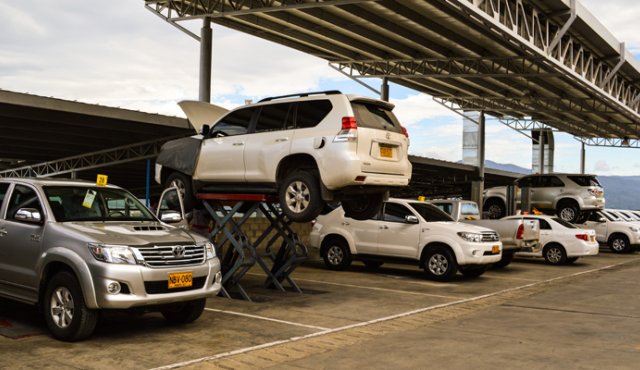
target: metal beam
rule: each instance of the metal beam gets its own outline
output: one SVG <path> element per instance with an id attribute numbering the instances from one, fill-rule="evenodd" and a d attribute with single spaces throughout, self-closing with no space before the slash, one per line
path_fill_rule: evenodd
<path id="1" fill-rule="evenodd" d="M 576 135 L 575 139 L 588 146 L 607 147 L 635 148 L 640 148 L 640 140 L 636 139 L 622 138 L 613 138 L 591 137 L 577 137 Z"/>

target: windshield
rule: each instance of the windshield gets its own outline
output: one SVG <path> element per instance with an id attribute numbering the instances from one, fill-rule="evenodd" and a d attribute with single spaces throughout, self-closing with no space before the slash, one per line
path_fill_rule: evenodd
<path id="1" fill-rule="evenodd" d="M 454 220 L 447 214 L 438 208 L 433 205 L 425 203 L 409 203 L 411 207 L 415 209 L 421 216 L 426 222 L 452 221 Z"/>
<path id="2" fill-rule="evenodd" d="M 44 190 L 48 203 L 58 222 L 75 221 L 152 221 L 156 220 L 149 210 L 128 192 L 121 189 L 98 187 L 64 186 L 45 186 Z"/>
<path id="3" fill-rule="evenodd" d="M 473 202 L 462 202 L 460 203 L 461 209 L 461 214 L 466 217 L 464 218 L 471 219 L 479 219 L 480 213 L 477 204 Z"/>

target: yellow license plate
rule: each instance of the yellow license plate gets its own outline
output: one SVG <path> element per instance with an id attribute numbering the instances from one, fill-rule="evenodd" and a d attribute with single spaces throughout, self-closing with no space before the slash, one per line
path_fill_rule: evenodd
<path id="1" fill-rule="evenodd" d="M 393 152 L 392 147 L 388 146 L 380 146 L 380 156 L 386 158 L 392 158 L 393 156 Z"/>
<path id="2" fill-rule="evenodd" d="M 178 273 L 168 273 L 168 288 L 171 289 L 177 288 L 190 287 L 193 285 L 193 281 L 192 272 L 182 272 Z"/>
<path id="3" fill-rule="evenodd" d="M 500 249 L 499 245 L 495 245 L 493 246 L 492 247 L 492 254 L 498 254 L 500 253 Z"/>

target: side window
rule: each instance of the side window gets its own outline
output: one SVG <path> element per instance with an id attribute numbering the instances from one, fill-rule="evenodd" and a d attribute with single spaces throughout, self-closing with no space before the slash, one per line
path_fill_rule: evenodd
<path id="1" fill-rule="evenodd" d="M 298 102 L 297 106 L 296 123 L 296 128 L 308 128 L 317 126 L 329 113 L 333 107 L 329 100 L 315 100 L 311 101 Z"/>
<path id="2" fill-rule="evenodd" d="M 545 186 L 552 187 L 561 187 L 565 186 L 563 182 L 558 177 L 554 176 L 551 176 L 547 177 L 547 185 Z"/>
<path id="3" fill-rule="evenodd" d="M 408 208 L 403 205 L 392 203 L 386 203 L 384 209 L 384 213 L 383 217 L 384 221 L 396 222 L 400 222 L 405 223 L 405 216 L 414 215 Z"/>
<path id="4" fill-rule="evenodd" d="M 542 219 L 538 219 L 540 225 L 540 229 L 543 230 L 550 230 L 552 229 L 550 225 L 546 220 Z"/>
<path id="5" fill-rule="evenodd" d="M 282 103 L 280 104 L 276 104 L 263 106 L 258 117 L 256 125 L 255 132 L 262 132 L 282 130 L 286 128 L 293 128 L 293 122 L 292 105 L 289 103 Z"/>
<path id="6" fill-rule="evenodd" d="M 433 205 L 440 209 L 444 212 L 450 215 L 452 214 L 452 204 L 450 203 L 438 203 Z"/>
<path id="7" fill-rule="evenodd" d="M 224 117 L 210 129 L 209 137 L 218 137 L 240 135 L 247 133 L 253 114 L 256 110 L 255 106 L 254 107 L 244 108 L 233 112 Z"/>
<path id="8" fill-rule="evenodd" d="M 521 187 L 531 187 L 532 185 L 532 178 L 530 177 L 526 177 L 519 179 L 517 182 L 517 186 Z"/>
<path id="9" fill-rule="evenodd" d="M 6 218 L 10 220 L 15 220 L 16 213 L 21 209 L 26 208 L 30 208 L 38 210 L 42 214 L 43 212 L 41 204 L 37 194 L 34 189 L 26 186 L 20 185 L 16 185 L 13 191 L 9 200 L 8 212 Z"/>
<path id="10" fill-rule="evenodd" d="M 3 203 L 3 201 L 7 192 L 9 185 L 8 183 L 0 183 L 0 211 L 1 211 Z"/>

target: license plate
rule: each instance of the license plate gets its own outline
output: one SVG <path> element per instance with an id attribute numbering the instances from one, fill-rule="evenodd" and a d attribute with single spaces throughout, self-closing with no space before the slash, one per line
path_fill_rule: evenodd
<path id="1" fill-rule="evenodd" d="M 596 237 L 594 235 L 590 235 L 589 238 L 589 239 L 591 242 L 595 242 L 596 241 Z"/>
<path id="2" fill-rule="evenodd" d="M 500 253 L 500 249 L 499 245 L 495 245 L 493 246 L 492 247 L 492 254 L 498 254 Z"/>
<path id="3" fill-rule="evenodd" d="M 182 272 L 178 273 L 168 273 L 168 289 L 180 288 L 187 287 L 192 287 L 193 282 L 192 272 Z"/>
<path id="4" fill-rule="evenodd" d="M 393 156 L 393 152 L 392 147 L 388 146 L 380 146 L 380 156 L 386 158 L 392 158 Z"/>

